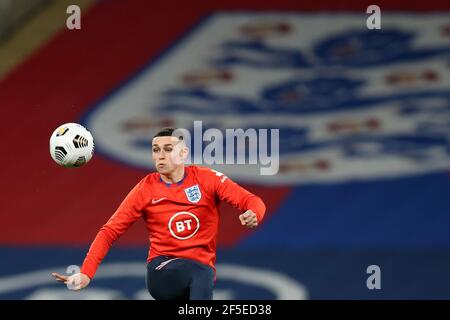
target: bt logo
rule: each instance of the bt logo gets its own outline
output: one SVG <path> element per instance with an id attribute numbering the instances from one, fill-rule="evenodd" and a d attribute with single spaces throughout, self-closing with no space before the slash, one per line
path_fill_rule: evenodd
<path id="1" fill-rule="evenodd" d="M 184 212 L 179 212 L 173 215 L 169 221 L 168 226 L 169 230 L 173 237 L 180 240 L 184 240 L 188 239 L 192 237 L 196 234 L 200 227 L 200 223 L 198 218 L 194 214 L 189 212 L 183 211 Z"/>

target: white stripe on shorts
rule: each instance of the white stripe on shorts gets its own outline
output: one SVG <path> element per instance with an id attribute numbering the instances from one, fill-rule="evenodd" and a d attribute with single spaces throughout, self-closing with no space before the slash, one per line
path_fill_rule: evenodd
<path id="1" fill-rule="evenodd" d="M 159 270 L 161 269 L 169 263 L 175 260 L 179 259 L 181 258 L 174 258 L 163 262 L 155 268 L 155 270 Z"/>

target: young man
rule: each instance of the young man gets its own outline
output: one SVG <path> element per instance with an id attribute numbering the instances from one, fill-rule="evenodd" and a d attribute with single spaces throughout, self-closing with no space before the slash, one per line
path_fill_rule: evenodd
<path id="1" fill-rule="evenodd" d="M 149 234 L 150 247 L 147 262 L 147 286 L 150 293 L 155 299 L 192 299 L 211 300 L 215 278 L 216 242 L 219 223 L 218 203 L 223 200 L 244 212 L 239 217 L 241 224 L 249 228 L 256 228 L 263 218 L 266 208 L 262 200 L 238 185 L 221 173 L 205 167 L 195 166 L 185 166 L 184 161 L 189 153 L 182 136 L 173 136 L 174 128 L 165 128 L 155 135 L 152 142 L 152 156 L 157 172 L 148 174 L 132 189 L 106 224 L 101 228 L 91 246 L 84 261 L 79 274 L 68 276 L 52 273 L 56 280 L 71 285 L 74 290 L 79 290 L 88 286 L 101 262 L 114 242 L 139 218 L 144 218 Z"/>

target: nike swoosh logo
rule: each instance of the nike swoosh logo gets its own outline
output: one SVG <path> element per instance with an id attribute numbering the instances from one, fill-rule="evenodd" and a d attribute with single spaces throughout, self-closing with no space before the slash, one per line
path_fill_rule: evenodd
<path id="1" fill-rule="evenodd" d="M 158 200 L 152 199 L 152 204 L 154 204 L 158 203 L 163 200 L 167 198 L 165 197 L 159 199 Z"/>

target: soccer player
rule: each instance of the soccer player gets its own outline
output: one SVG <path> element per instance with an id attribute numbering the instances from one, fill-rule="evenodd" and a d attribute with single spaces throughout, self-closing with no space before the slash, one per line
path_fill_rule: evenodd
<path id="1" fill-rule="evenodd" d="M 66 276 L 56 273 L 52 274 L 57 281 L 70 284 L 69 288 L 79 290 L 88 286 L 101 262 L 114 242 L 139 218 L 143 218 L 148 230 L 150 245 L 147 263 L 147 275 L 146 280 L 149 293 L 156 299 L 166 300 L 175 299 L 208 300 L 212 299 L 215 276 L 216 244 L 219 222 L 218 204 L 222 199 L 242 211 L 239 217 L 241 224 L 248 228 L 256 228 L 263 218 L 266 208 L 262 200 L 237 184 L 221 173 L 206 167 L 192 165 L 185 166 L 184 161 L 189 153 L 182 135 L 174 136 L 174 128 L 165 128 L 156 134 L 152 141 L 152 156 L 157 172 L 148 174 L 132 189 L 106 224 L 100 229 L 87 254 L 79 273 L 71 276 Z"/>

